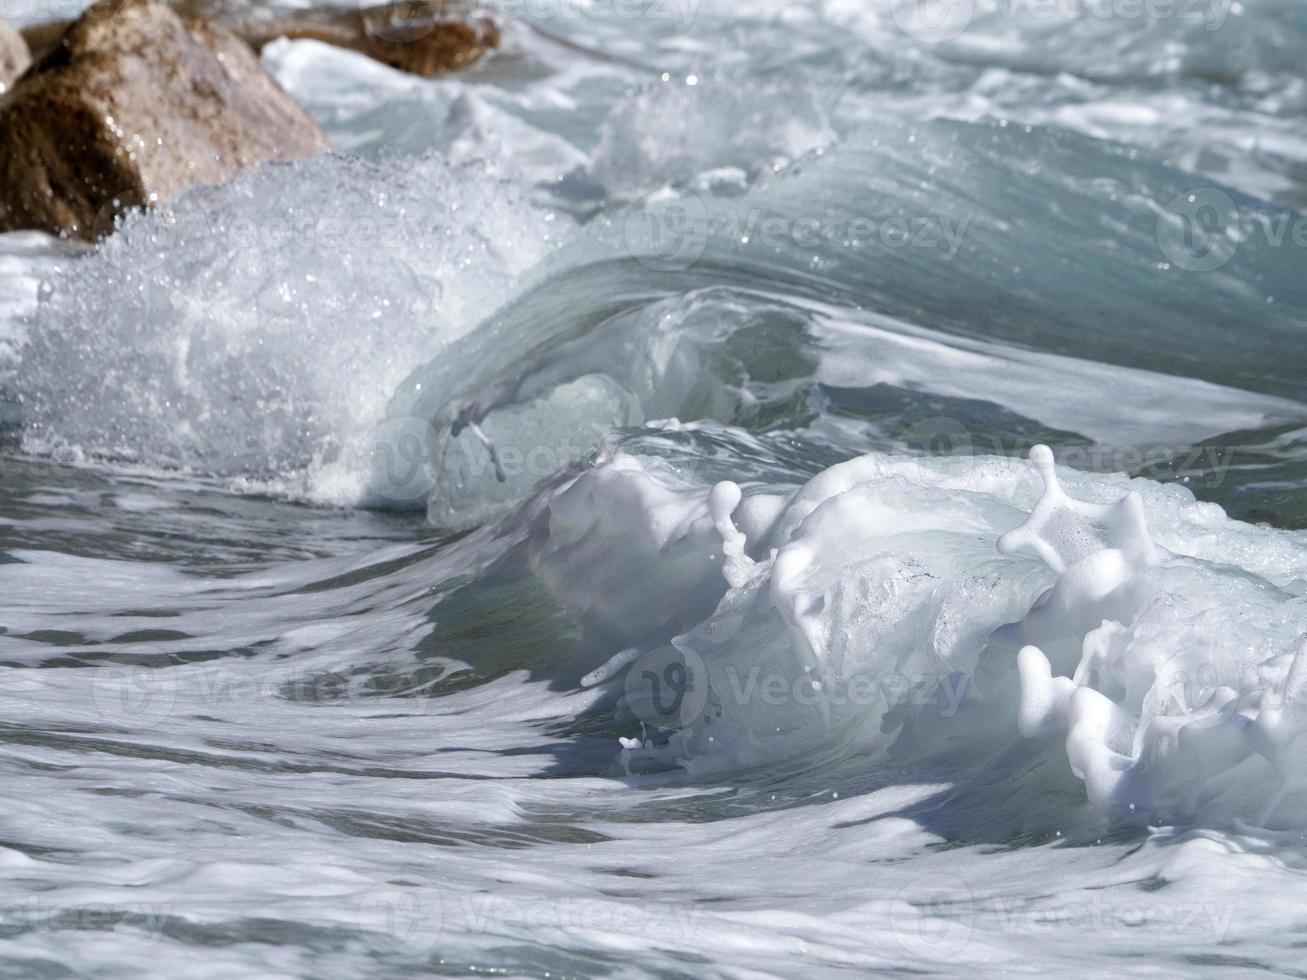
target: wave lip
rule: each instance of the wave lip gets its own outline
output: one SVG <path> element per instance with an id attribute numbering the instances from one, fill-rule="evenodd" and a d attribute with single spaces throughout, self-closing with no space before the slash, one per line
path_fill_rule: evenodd
<path id="1" fill-rule="evenodd" d="M 1024 736 L 1061 755 L 1095 806 L 1116 823 L 1166 823 L 1196 819 L 1295 820 L 1284 800 L 1303 790 L 1290 750 L 1307 715 L 1298 703 L 1307 620 L 1303 599 L 1305 536 L 1231 521 L 1181 488 L 1057 470 L 1046 446 L 1032 452 L 1042 491 L 1019 461 L 993 458 L 917 459 L 872 455 L 833 467 L 797 491 L 729 483 L 695 487 L 658 461 L 616 453 L 542 501 L 548 530 L 532 559 L 543 581 L 570 608 L 604 623 L 620 650 L 587 684 L 623 682 L 626 700 L 644 735 L 622 742 L 627 763 L 674 763 L 696 772 L 719 772 L 798 758 L 857 754 L 934 766 L 960 738 L 1000 755 Z M 1272 567 L 1288 550 L 1298 568 Z M 676 617 L 648 616 L 650 609 L 679 611 Z"/>

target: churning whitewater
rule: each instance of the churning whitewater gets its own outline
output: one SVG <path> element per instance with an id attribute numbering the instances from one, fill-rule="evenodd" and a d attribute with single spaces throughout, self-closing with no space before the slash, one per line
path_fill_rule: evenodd
<path id="1" fill-rule="evenodd" d="M 1307 8 L 1296 0 L 1160 5 L 969 3 L 967 19 L 926 20 L 913 2 L 607 3 L 500 4 L 501 51 L 469 71 L 425 80 L 313 40 L 272 42 L 261 62 L 326 132 L 332 147 L 127 216 L 95 247 L 24 231 L 0 235 L 0 976 L 363 976 L 698 977 L 1295 974 L 1307 921 L 1307 337 Z M 0 0 L 0 14 L 31 24 L 46 14 Z"/>

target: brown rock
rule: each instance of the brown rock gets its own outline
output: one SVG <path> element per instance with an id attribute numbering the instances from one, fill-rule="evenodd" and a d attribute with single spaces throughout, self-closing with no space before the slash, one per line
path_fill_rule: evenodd
<path id="1" fill-rule="evenodd" d="M 90 8 L 0 101 L 0 230 L 36 228 L 89 241 L 111 230 L 115 207 L 165 200 L 198 183 L 217 183 L 263 161 L 305 158 L 326 145 L 320 129 L 262 68 L 246 43 L 223 28 L 201 22 L 184 24 L 171 9 L 151 0 L 117 0 Z"/>
<path id="2" fill-rule="evenodd" d="M 429 77 L 469 67 L 501 44 L 500 27 L 488 11 L 467 0 L 404 0 L 376 6 L 298 8 L 264 0 L 251 3 L 228 0 L 173 0 L 172 6 L 181 16 L 213 22 L 240 36 L 257 51 L 278 38 L 310 39 L 360 52 L 397 69 Z M 48 24 L 23 31 L 28 44 L 38 57 L 55 43 L 66 24 Z"/>
<path id="3" fill-rule="evenodd" d="M 12 84 L 26 70 L 30 63 L 30 53 L 22 35 L 7 21 L 0 17 L 0 94 L 4 93 Z"/>
<path id="4" fill-rule="evenodd" d="M 258 49 L 278 38 L 311 39 L 354 50 L 399 70 L 428 77 L 467 68 L 500 44 L 500 29 L 494 20 L 465 4 L 437 0 L 433 2 L 413 1 L 360 9 L 321 8 L 297 12 L 294 16 L 252 25 L 241 34 Z"/>
<path id="5" fill-rule="evenodd" d="M 21 29 L 21 34 L 30 52 L 33 61 L 40 61 L 61 39 L 73 22 L 65 20 L 56 22 L 45 23 L 34 26 L 28 26 Z"/>

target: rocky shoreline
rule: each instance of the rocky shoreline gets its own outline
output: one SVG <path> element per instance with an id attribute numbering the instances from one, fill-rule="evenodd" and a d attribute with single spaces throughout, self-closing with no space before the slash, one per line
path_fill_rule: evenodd
<path id="1" fill-rule="evenodd" d="M 356 51 L 399 69 L 428 77 L 471 66 L 500 44 L 497 22 L 462 2 L 428 2 L 362 9 L 322 8 L 313 11 L 264 6 L 238 8 L 219 0 L 202 0 L 170 6 L 154 0 L 111 0 L 94 5 L 72 23 L 44 25 L 21 32 L 0 20 L 0 231 L 35 229 L 75 240 L 94 241 L 112 232 L 118 215 L 127 209 L 163 203 L 197 184 L 220 183 L 262 162 L 304 159 L 327 146 L 320 128 L 261 66 L 256 52 L 276 38 L 311 39 Z"/>

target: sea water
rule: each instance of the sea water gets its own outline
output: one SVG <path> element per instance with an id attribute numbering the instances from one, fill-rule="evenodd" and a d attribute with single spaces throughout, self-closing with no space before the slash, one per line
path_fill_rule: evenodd
<path id="1" fill-rule="evenodd" d="M 263 63 L 327 130 L 332 152 L 189 193 L 90 249 L 30 233 L 0 236 L 0 959 L 8 976 L 214 975 L 815 976 L 856 973 L 1193 975 L 1296 970 L 1303 931 L 1307 658 L 1307 95 L 1305 9 L 1289 0 L 1159 5 L 688 2 L 504 4 L 505 49 L 466 74 L 424 81 L 314 42 L 275 42 Z"/>

